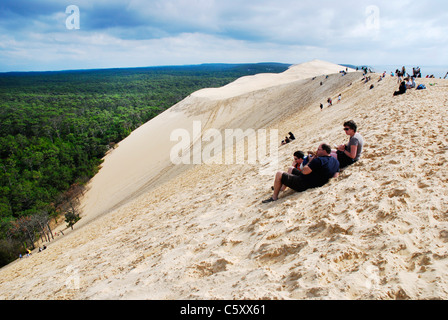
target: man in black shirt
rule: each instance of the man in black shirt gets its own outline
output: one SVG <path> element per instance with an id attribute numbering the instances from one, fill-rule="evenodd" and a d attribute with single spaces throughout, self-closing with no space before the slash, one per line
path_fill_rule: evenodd
<path id="1" fill-rule="evenodd" d="M 262 202 L 265 203 L 270 203 L 278 200 L 278 196 L 282 186 L 286 186 L 298 192 L 301 192 L 311 188 L 321 187 L 327 183 L 332 178 L 338 175 L 339 169 L 339 162 L 334 158 L 330 156 L 331 152 L 331 147 L 326 144 L 321 144 L 316 152 L 316 156 L 311 159 L 308 165 L 303 168 L 301 174 L 297 175 L 290 174 L 286 172 L 277 172 L 274 183 L 274 193 L 272 197 Z"/>

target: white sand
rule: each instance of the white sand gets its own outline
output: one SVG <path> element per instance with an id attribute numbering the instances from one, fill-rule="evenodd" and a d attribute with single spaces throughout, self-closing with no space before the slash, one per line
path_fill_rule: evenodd
<path id="1" fill-rule="evenodd" d="M 391 97 L 398 86 L 395 78 L 388 77 L 377 84 L 377 74 L 369 84 L 361 83 L 361 73 L 337 74 L 339 66 L 315 61 L 290 68 L 284 75 L 261 75 L 238 80 L 222 89 L 207 89 L 194 94 L 136 131 L 105 159 L 104 167 L 94 179 L 84 202 L 84 217 L 71 233 L 48 245 L 48 249 L 7 266 L 0 271 L 0 299 L 417 299 L 448 298 L 448 257 L 446 247 L 448 240 L 448 81 L 423 79 L 417 82 L 426 84 L 428 90 L 412 91 L 398 97 Z M 366 141 L 363 159 L 324 187 L 300 193 L 287 192 L 274 204 L 262 205 L 261 200 L 270 197 L 274 172 L 267 176 L 259 174 L 260 165 L 219 165 L 173 166 L 169 160 L 169 151 L 175 143 L 170 141 L 169 136 L 174 128 L 191 129 L 193 120 L 201 120 L 206 128 L 278 129 L 281 136 L 292 130 L 299 139 L 279 149 L 281 169 L 287 170 L 294 151 L 315 149 L 319 143 L 341 144 L 348 141 L 341 124 L 348 119 L 356 120 Z M 343 101 L 327 109 L 325 101 L 329 96 L 335 101 L 341 92 Z M 321 112 L 319 104 L 324 103 L 325 109 Z M 371 82 L 376 87 L 369 91 Z"/>
<path id="2" fill-rule="evenodd" d="M 346 68 L 331 63 L 315 60 L 304 65 L 292 67 L 282 74 L 262 74 L 240 78 L 234 82 L 224 87 L 216 89 L 204 89 L 196 92 L 182 102 L 145 124 L 135 131 L 126 139 L 119 144 L 120 147 L 107 156 L 102 168 L 89 185 L 89 191 L 83 205 L 84 218 L 82 224 L 148 190 L 164 181 L 169 177 L 175 176 L 189 167 L 173 167 L 170 158 L 170 151 L 179 141 L 171 141 L 170 136 L 173 130 L 180 128 L 188 130 L 193 138 L 193 121 L 201 121 L 204 132 L 209 128 L 251 128 L 258 129 L 261 116 L 266 124 L 276 118 L 275 114 L 267 116 L 263 115 L 254 116 L 251 114 L 259 112 L 259 106 L 256 101 L 250 97 L 237 98 L 263 89 L 270 88 L 323 74 L 336 73 Z M 246 114 L 252 119 L 247 119 Z"/>
<path id="3" fill-rule="evenodd" d="M 194 96 L 212 99 L 227 99 L 241 95 L 249 92 L 256 91 L 281 85 L 291 83 L 295 81 L 314 77 L 320 75 L 326 75 L 340 72 L 347 68 L 324 61 L 314 60 L 305 64 L 292 66 L 285 72 L 278 74 L 259 74 L 252 76 L 243 77 L 221 88 L 212 88 L 200 90 L 194 93 Z M 353 72 L 354 70 L 350 69 L 349 71 Z"/>

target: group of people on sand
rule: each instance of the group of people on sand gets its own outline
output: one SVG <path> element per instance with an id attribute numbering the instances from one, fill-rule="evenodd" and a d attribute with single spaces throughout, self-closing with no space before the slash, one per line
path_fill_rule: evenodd
<path id="1" fill-rule="evenodd" d="M 25 258 L 26 256 L 27 258 L 31 256 L 32 255 L 32 251 L 31 250 L 27 248 L 26 251 L 28 252 L 25 254 Z M 38 253 L 42 252 L 42 251 L 47 249 L 46 245 L 43 245 L 43 248 L 39 247 L 38 252 Z M 20 252 L 19 257 L 21 260 L 23 257 L 23 256 Z"/>
<path id="2" fill-rule="evenodd" d="M 406 76 L 406 69 L 404 65 L 401 70 L 397 69 L 396 70 L 395 72 L 397 77 L 402 77 Z M 418 68 L 419 70 L 420 73 L 420 68 Z M 415 73 L 415 69 L 414 67 L 414 71 Z"/>
<path id="3" fill-rule="evenodd" d="M 421 68 L 419 67 L 413 68 L 412 71 L 412 75 L 411 75 L 408 73 L 406 73 L 406 68 L 403 66 L 401 71 L 400 72 L 397 68 L 396 73 L 396 75 L 399 77 L 405 77 L 409 78 L 413 77 L 414 79 L 421 78 L 422 78 Z M 430 74 L 426 75 L 426 78 L 434 79 L 436 78 L 433 74 L 429 75 Z M 443 79 L 446 79 L 448 76 L 448 71 L 447 73 Z M 392 71 L 391 76 L 393 76 L 393 72 Z M 440 79 L 442 79 L 441 76 Z"/>
<path id="4" fill-rule="evenodd" d="M 334 106 L 333 105 L 333 101 L 331 97 L 327 99 L 328 107 Z M 339 94 L 337 100 L 338 98 L 337 103 L 340 103 L 342 99 L 342 94 Z M 320 109 L 323 110 L 324 106 L 321 102 L 320 107 Z"/>
<path id="5" fill-rule="evenodd" d="M 283 141 L 282 139 L 281 145 L 284 145 L 289 143 L 295 140 L 296 139 L 293 133 L 291 132 L 288 133 L 289 137 L 287 135 Z"/>
<path id="6" fill-rule="evenodd" d="M 27 258 L 31 256 L 32 254 L 31 250 L 27 248 L 26 251 L 28 252 L 25 254 L 25 258 L 26 256 Z M 20 260 L 21 259 L 23 258 L 23 257 L 21 253 L 19 255 Z"/>
<path id="7" fill-rule="evenodd" d="M 344 131 L 350 138 L 348 143 L 337 147 L 337 149 L 332 150 L 328 144 L 322 143 L 318 148 L 316 152 L 309 152 L 307 158 L 301 150 L 294 153 L 294 162 L 287 172 L 278 171 L 274 178 L 273 195 L 268 199 L 261 202 L 268 203 L 278 201 L 280 192 L 290 188 L 297 192 L 302 192 L 310 189 L 324 186 L 331 178 L 338 177 L 340 170 L 345 168 L 355 163 L 360 159 L 362 152 L 364 143 L 364 139 L 357 131 L 357 124 L 352 120 L 344 122 Z"/>
<path id="8" fill-rule="evenodd" d="M 395 96 L 405 94 L 407 90 L 412 89 L 418 87 L 416 86 L 415 77 L 409 77 L 403 80 L 399 77 L 398 82 L 400 83 L 398 91 L 395 91 L 393 95 Z"/>
<path id="9" fill-rule="evenodd" d="M 395 73 L 397 77 L 397 82 L 399 85 L 398 91 L 395 91 L 393 95 L 396 96 L 400 95 L 405 94 L 407 90 L 412 89 L 425 89 L 425 86 L 418 87 L 415 81 L 416 78 L 421 78 L 421 71 L 420 67 L 413 68 L 413 74 L 412 76 L 406 73 L 406 69 L 404 65 L 401 71 L 397 69 Z M 380 77 L 378 82 L 382 81 L 386 76 L 386 70 Z M 369 81 L 370 79 L 365 76 L 361 81 Z M 394 77 L 394 73 L 392 71 L 390 76 Z M 372 84 L 371 89 L 374 88 Z M 407 75 L 406 79 L 404 77 Z"/>

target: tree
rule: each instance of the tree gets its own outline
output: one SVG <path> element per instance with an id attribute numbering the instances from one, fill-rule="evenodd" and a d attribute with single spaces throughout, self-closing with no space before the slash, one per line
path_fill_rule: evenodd
<path id="1" fill-rule="evenodd" d="M 65 222 L 67 223 L 67 227 L 70 227 L 73 231 L 73 226 L 81 219 L 78 213 L 71 212 L 67 212 L 65 215 Z"/>
<path id="2" fill-rule="evenodd" d="M 22 217 L 16 220 L 11 223 L 11 227 L 9 231 L 9 238 L 12 240 L 16 240 L 23 244 L 24 247 L 27 248 L 31 247 L 33 249 L 35 248 L 36 234 L 36 227 L 31 218 L 32 217 Z"/>
<path id="3" fill-rule="evenodd" d="M 17 257 L 21 251 L 20 245 L 19 243 L 15 241 L 11 241 L 7 239 L 0 239 L 0 266 L 4 266 L 12 261 L 17 258 Z"/>
<path id="4" fill-rule="evenodd" d="M 0 240 L 5 238 L 2 248 L 18 248 L 22 250 L 39 237 L 47 241 L 53 237 L 45 216 L 52 212 L 52 217 L 67 215 L 71 228 L 79 220 L 78 203 L 86 182 L 97 173 L 107 151 L 114 147 L 134 130 L 192 93 L 202 88 L 222 86 L 242 76 L 264 72 L 284 72 L 288 66 L 271 64 L 253 65 L 216 65 L 100 70 L 93 71 L 21 74 L 0 74 Z M 16 225 L 10 223 L 16 220 Z M 18 257 L 15 253 L 10 256 Z"/>
<path id="5" fill-rule="evenodd" d="M 47 242 L 49 242 L 53 239 L 54 241 L 54 237 L 49 224 L 49 216 L 46 212 L 41 212 L 32 216 L 31 217 L 31 221 L 34 226 L 40 230 L 40 234 L 42 241 L 44 237 Z"/>

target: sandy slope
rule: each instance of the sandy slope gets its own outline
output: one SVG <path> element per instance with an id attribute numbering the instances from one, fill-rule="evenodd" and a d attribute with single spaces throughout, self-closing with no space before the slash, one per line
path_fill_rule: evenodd
<path id="1" fill-rule="evenodd" d="M 241 78 L 222 88 L 200 90 L 167 111 L 142 126 L 135 131 L 126 139 L 120 143 L 120 147 L 107 156 L 102 169 L 92 180 L 89 186 L 89 191 L 83 203 L 83 224 L 137 196 L 171 177 L 177 175 L 189 166 L 173 167 L 170 158 L 170 150 L 177 144 L 177 140 L 171 142 L 171 133 L 178 128 L 187 130 L 193 138 L 193 121 L 201 121 L 204 132 L 209 128 L 219 129 L 224 128 L 252 128 L 257 129 L 277 118 L 283 107 L 271 108 L 275 103 L 267 90 L 314 76 L 339 72 L 343 67 L 326 62 L 316 60 L 305 64 L 293 67 L 281 74 L 261 74 Z M 260 103 L 265 105 L 267 112 L 260 113 Z M 255 98 L 256 91 L 265 90 Z M 164 179 L 159 179 L 162 174 Z"/>
<path id="2" fill-rule="evenodd" d="M 148 124 L 136 132 L 106 159 L 102 171 L 119 176 L 113 178 L 97 176 L 90 191 L 84 225 L 52 244 L 43 252 L 5 267 L 0 272 L 0 299 L 274 299 L 406 299 L 447 298 L 448 187 L 448 81 L 421 79 L 428 89 L 421 91 L 413 90 L 402 96 L 391 97 L 397 88 L 396 79 L 388 77 L 383 81 L 364 84 L 359 73 L 313 77 L 330 72 L 326 63 L 314 62 L 294 68 L 302 68 L 308 79 L 298 78 L 235 95 L 212 90 L 208 98 L 204 92 L 196 93 L 153 122 L 160 123 L 156 131 Z M 355 119 L 366 142 L 363 159 L 324 187 L 299 194 L 286 191 L 276 204 L 262 205 L 261 200 L 269 196 L 273 175 L 260 175 L 260 165 L 229 165 L 165 166 L 164 144 L 155 145 L 159 158 L 147 160 L 172 178 L 160 177 L 135 159 L 153 154 L 147 139 L 156 133 L 160 140 L 179 123 L 189 128 L 192 119 L 202 119 L 205 128 L 255 128 L 278 129 L 281 136 L 292 130 L 299 139 L 278 149 L 282 169 L 289 167 L 293 151 L 315 149 L 319 143 L 341 144 L 347 140 L 341 124 L 348 119 Z M 336 98 L 341 92 L 343 101 L 321 111 L 318 106 L 329 97 Z M 94 185 L 108 184 L 106 200 L 101 200 L 102 191 Z M 103 215 L 121 201 L 122 206 Z"/>

